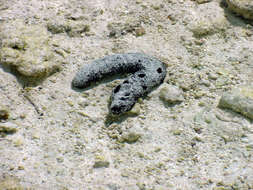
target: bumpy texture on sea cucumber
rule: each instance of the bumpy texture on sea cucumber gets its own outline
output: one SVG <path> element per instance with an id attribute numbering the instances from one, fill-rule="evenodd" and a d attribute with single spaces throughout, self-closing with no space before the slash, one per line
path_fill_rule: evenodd
<path id="1" fill-rule="evenodd" d="M 114 88 L 112 93 L 110 109 L 111 113 L 116 114 L 121 114 L 130 110 L 135 104 L 139 97 L 142 97 L 148 94 L 155 87 L 162 83 L 166 75 L 166 69 L 165 64 L 153 57 L 140 53 L 128 53 L 124 54 L 116 54 L 104 57 L 104 58 L 95 60 L 90 64 L 84 65 L 77 73 L 72 82 L 72 86 L 79 88 L 85 88 L 89 86 L 93 82 L 98 81 L 106 77 L 111 76 L 116 74 L 131 73 L 131 75 L 126 79 L 121 84 Z"/>

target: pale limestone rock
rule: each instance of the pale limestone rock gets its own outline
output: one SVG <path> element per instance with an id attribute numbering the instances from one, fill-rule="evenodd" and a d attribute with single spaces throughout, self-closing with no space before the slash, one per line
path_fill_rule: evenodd
<path id="1" fill-rule="evenodd" d="M 8 22 L 2 23 L 0 27 L 0 36 L 2 40 L 0 51 L 0 63 L 6 65 L 10 66 L 14 68 L 22 75 L 28 77 L 43 77 L 48 75 L 58 70 L 59 70 L 61 64 L 60 57 L 54 52 L 54 48 L 51 44 L 52 40 L 50 38 L 49 34 L 44 26 L 40 25 L 30 25 L 26 24 L 21 20 L 15 20 Z"/>
<path id="2" fill-rule="evenodd" d="M 218 3 L 214 2 L 212 2 L 208 3 L 200 4 L 197 8 L 192 14 L 193 18 L 191 22 L 190 22 L 188 26 L 195 36 L 199 37 L 202 36 L 212 34 L 223 31 L 226 27 L 228 23 L 226 18 L 224 14 L 224 9 L 221 8 Z"/>
<path id="3" fill-rule="evenodd" d="M 183 93 L 181 89 L 180 89 L 176 86 L 166 84 L 160 91 L 160 96 L 159 94 L 160 99 L 169 104 L 175 104 L 180 103 L 185 100 L 184 99 L 184 98 L 182 94 Z"/>
<path id="4" fill-rule="evenodd" d="M 239 87 L 241 88 L 236 88 L 230 91 L 224 93 L 221 98 L 219 103 L 219 107 L 224 108 L 230 109 L 236 112 L 240 113 L 245 116 L 251 119 L 253 119 L 253 87 Z"/>
<path id="5" fill-rule="evenodd" d="M 253 1 L 251 0 L 226 0 L 226 1 L 228 5 L 229 9 L 233 11 L 239 15 L 240 15 L 247 19 L 251 19 L 252 21 L 253 17 Z"/>

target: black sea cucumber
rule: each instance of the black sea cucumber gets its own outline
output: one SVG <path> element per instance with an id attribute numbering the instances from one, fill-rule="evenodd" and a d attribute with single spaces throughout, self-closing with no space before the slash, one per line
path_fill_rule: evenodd
<path id="1" fill-rule="evenodd" d="M 114 88 L 112 93 L 111 100 L 110 110 L 112 114 L 120 114 L 129 111 L 134 105 L 139 97 L 142 97 L 146 95 L 155 87 L 162 83 L 166 75 L 166 69 L 165 64 L 153 57 L 140 53 L 128 53 L 124 54 L 116 54 L 103 57 L 105 58 L 98 59 L 89 64 L 84 65 L 77 73 L 72 82 L 72 86 L 79 88 L 84 88 L 89 87 L 91 83 L 116 74 L 130 73 L 132 74 L 119 85 Z"/>

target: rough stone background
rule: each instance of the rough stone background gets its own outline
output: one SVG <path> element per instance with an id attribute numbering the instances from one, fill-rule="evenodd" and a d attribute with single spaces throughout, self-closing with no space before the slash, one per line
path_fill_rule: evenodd
<path id="1" fill-rule="evenodd" d="M 253 121 L 239 113 L 232 111 L 237 109 L 222 109 L 217 106 L 223 93 L 240 86 L 252 86 L 253 78 L 253 21 L 244 19 L 241 7 L 232 11 L 240 10 L 237 15 L 231 11 L 225 1 L 217 0 L 127 0 L 123 1 L 117 0 L 0 0 L 0 114 L 0 189 L 46 189 L 69 190 L 83 189 L 92 190 L 166 190 L 211 189 L 218 190 L 253 189 Z M 165 83 L 151 93 L 144 99 L 140 99 L 131 112 L 116 118 L 108 115 L 108 103 L 112 89 L 120 80 L 99 83 L 95 87 L 82 91 L 71 90 L 71 81 L 75 73 L 82 65 L 107 55 L 127 52 L 142 52 L 156 57 L 167 64 L 167 75 Z M 253 10 L 252 6 L 245 0 L 247 15 L 251 14 Z M 166 97 L 166 92 L 170 93 L 169 87 L 174 92 Z M 22 28 L 27 28 L 28 33 L 22 32 Z M 179 102 L 173 94 L 181 97 Z M 36 31 L 42 31 L 39 38 Z M 236 5 L 237 1 L 228 1 Z M 52 69 L 56 63 L 58 69 Z"/>

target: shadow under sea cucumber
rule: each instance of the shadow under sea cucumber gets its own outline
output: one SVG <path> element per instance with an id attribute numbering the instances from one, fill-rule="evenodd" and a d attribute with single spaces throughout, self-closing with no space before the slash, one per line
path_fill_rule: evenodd
<path id="1" fill-rule="evenodd" d="M 92 82 L 95 82 L 103 79 L 104 78 L 118 74 L 130 73 L 130 75 L 119 85 L 114 88 L 112 93 L 111 100 L 110 110 L 112 114 L 121 114 L 130 110 L 134 105 L 139 98 L 144 96 L 151 92 L 153 88 L 160 85 L 163 81 L 166 75 L 166 67 L 164 63 L 153 57 L 140 53 L 128 53 L 124 54 L 117 54 L 106 56 L 103 58 L 95 60 L 92 63 L 84 65 L 77 73 L 72 81 L 72 85 L 77 88 L 85 88 L 90 86 Z"/>

